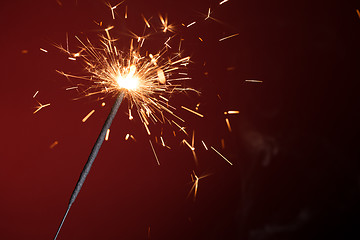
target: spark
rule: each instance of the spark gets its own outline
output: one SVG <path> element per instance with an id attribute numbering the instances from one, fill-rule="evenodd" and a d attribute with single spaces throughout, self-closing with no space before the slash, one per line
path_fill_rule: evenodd
<path id="1" fill-rule="evenodd" d="M 115 9 L 121 4 L 125 1 L 125 0 L 121 2 L 114 6 L 111 6 L 110 3 L 106 3 L 106 5 L 110 8 L 113 20 L 114 19 L 115 19 L 114 9 Z"/>
<path id="2" fill-rule="evenodd" d="M 194 151 L 196 149 L 188 143 L 184 138 L 182 141 L 182 142 L 187 145 L 190 149 L 190 150 Z"/>
<path id="3" fill-rule="evenodd" d="M 228 118 L 225 119 L 229 132 L 232 132 L 232 127 L 231 129 L 230 123 Z"/>
<path id="4" fill-rule="evenodd" d="M 196 21 L 195 21 L 191 23 L 186 26 L 188 28 L 196 23 Z"/>
<path id="5" fill-rule="evenodd" d="M 32 113 L 34 114 L 41 110 L 43 108 L 44 108 L 51 105 L 49 104 L 51 103 L 45 104 L 44 105 L 37 101 L 39 105 L 40 106 L 37 106 L 35 111 Z"/>
<path id="6" fill-rule="evenodd" d="M 356 11 L 358 15 L 359 19 L 360 17 L 360 13 L 359 9 L 356 9 Z"/>
<path id="7" fill-rule="evenodd" d="M 164 44 L 165 45 L 170 48 L 172 47 L 168 44 L 169 40 L 171 40 L 171 37 L 169 37 Z"/>
<path id="8" fill-rule="evenodd" d="M 204 141 L 201 141 L 206 151 L 207 149 L 208 151 L 208 149 Z"/>
<path id="9" fill-rule="evenodd" d="M 76 86 L 75 87 L 71 87 L 64 89 L 67 90 L 71 90 L 79 88 Z"/>
<path id="10" fill-rule="evenodd" d="M 68 34 L 66 31 L 66 45 L 67 49 L 66 47 L 67 52 L 71 52 L 69 50 L 69 43 L 68 38 Z"/>
<path id="11" fill-rule="evenodd" d="M 105 137 L 105 141 L 108 141 L 110 133 L 110 129 L 107 129 L 106 136 Z"/>
<path id="12" fill-rule="evenodd" d="M 252 79 L 249 79 L 244 81 L 248 82 L 261 83 L 264 81 Z"/>
<path id="13" fill-rule="evenodd" d="M 157 71 L 157 75 L 160 83 L 163 84 L 167 83 L 166 82 L 166 80 L 165 75 L 163 70 L 159 69 Z"/>
<path id="14" fill-rule="evenodd" d="M 230 114 L 239 114 L 240 112 L 236 110 L 230 110 L 226 112 L 224 112 L 225 115 Z"/>
<path id="15" fill-rule="evenodd" d="M 198 37 L 199 40 L 203 42 L 203 39 L 200 37 Z"/>
<path id="16" fill-rule="evenodd" d="M 125 10 L 125 14 L 124 18 L 127 19 L 128 15 L 127 12 L 128 14 L 128 6 L 126 4 Z"/>
<path id="17" fill-rule="evenodd" d="M 174 121 L 172 120 L 173 123 L 182 131 L 187 135 L 189 134 L 185 131 L 185 127 L 182 127 Z"/>
<path id="18" fill-rule="evenodd" d="M 142 13 L 141 16 L 142 16 L 145 23 L 148 28 L 150 28 L 150 25 L 148 21 Z"/>
<path id="19" fill-rule="evenodd" d="M 220 2 L 219 5 L 221 5 L 229 1 L 230 0 L 224 0 Z"/>
<path id="20" fill-rule="evenodd" d="M 194 197 L 193 199 L 195 202 L 196 198 L 198 192 L 199 184 L 199 180 L 200 180 L 209 176 L 211 175 L 209 174 L 203 175 L 199 177 L 196 174 L 194 170 L 193 170 L 191 174 L 190 174 L 193 184 L 189 192 L 188 197 L 190 196 L 191 192 L 194 192 Z"/>
<path id="21" fill-rule="evenodd" d="M 76 61 L 76 58 L 70 57 L 68 57 L 69 60 Z"/>
<path id="22" fill-rule="evenodd" d="M 131 109 L 128 109 L 129 113 L 129 120 L 132 120 L 133 118 L 131 111 Z"/>
<path id="23" fill-rule="evenodd" d="M 207 17 L 205 19 L 206 21 L 209 17 L 210 19 L 211 10 L 209 7 Z"/>
<path id="24" fill-rule="evenodd" d="M 159 18 L 162 24 L 162 30 L 164 33 L 168 31 L 173 32 L 174 32 L 175 28 L 174 25 L 170 25 L 168 24 L 168 20 L 167 15 L 164 19 L 161 14 L 159 14 Z"/>
<path id="25" fill-rule="evenodd" d="M 48 51 L 46 49 L 40 48 L 40 50 L 46 53 L 48 53 Z"/>
<path id="26" fill-rule="evenodd" d="M 200 104 L 199 102 L 196 106 L 195 110 L 198 111 L 199 109 Z"/>
<path id="27" fill-rule="evenodd" d="M 237 33 L 232 35 L 219 39 L 219 42 L 225 40 L 239 35 L 239 33 Z"/>
<path id="28" fill-rule="evenodd" d="M 34 95 L 33 94 L 33 98 L 35 98 L 39 92 L 40 91 L 36 91 Z"/>
<path id="29" fill-rule="evenodd" d="M 59 142 L 58 141 L 54 141 L 49 147 L 51 149 L 52 149 L 57 145 L 58 145 Z"/>
<path id="30" fill-rule="evenodd" d="M 151 135 L 151 133 L 145 121 L 144 124 L 144 125 L 148 135 Z"/>
<path id="31" fill-rule="evenodd" d="M 197 165 L 198 165 L 198 161 L 197 156 L 196 154 L 194 144 L 195 146 L 195 132 L 193 129 L 192 142 L 191 146 L 193 150 L 192 151 L 193 157 L 196 164 Z"/>
<path id="32" fill-rule="evenodd" d="M 61 72 L 64 76 L 88 81 L 92 83 L 84 92 L 88 96 L 104 93 L 109 94 L 115 94 L 121 91 L 125 91 L 125 94 L 129 101 L 129 120 L 133 118 L 130 110 L 135 109 L 148 134 L 150 135 L 150 131 L 149 127 L 151 122 L 159 122 L 164 123 L 167 118 L 163 113 L 167 113 L 183 122 L 185 121 L 175 114 L 171 109 L 177 110 L 173 106 L 169 105 L 167 97 L 175 92 L 192 91 L 198 92 L 190 88 L 184 88 L 179 81 L 191 79 L 179 77 L 181 72 L 190 61 L 190 57 L 180 57 L 179 55 L 164 57 L 168 50 L 165 47 L 155 54 L 141 55 L 142 45 L 138 41 L 137 46 L 132 40 L 130 43 L 129 52 L 127 53 L 116 48 L 116 41 L 111 36 L 109 31 L 114 28 L 111 26 L 105 29 L 106 36 L 101 36 L 101 43 L 102 47 L 95 46 L 88 40 L 86 45 L 79 37 L 75 36 L 82 46 L 82 54 L 78 56 L 85 64 L 85 70 L 90 74 L 87 76 L 80 76 L 72 75 Z M 180 129 L 184 130 L 179 126 Z"/>
<path id="33" fill-rule="evenodd" d="M 199 113 L 184 106 L 182 106 L 180 107 L 192 113 L 201 117 L 205 117 L 203 115 Z"/>
<path id="34" fill-rule="evenodd" d="M 132 135 L 128 133 L 129 134 L 126 134 L 125 138 L 126 142 L 129 138 L 129 137 L 133 139 L 135 141 L 136 141 L 134 137 L 132 136 L 134 135 Z"/>
<path id="35" fill-rule="evenodd" d="M 211 149 L 213 150 L 227 162 L 231 165 L 233 165 L 231 162 L 218 151 L 213 147 L 211 145 Z"/>
<path id="36" fill-rule="evenodd" d="M 101 106 L 103 107 L 107 104 L 105 102 L 102 102 Z"/>
<path id="37" fill-rule="evenodd" d="M 86 122 L 91 115 L 96 111 L 94 110 L 90 111 L 82 120 L 82 122 Z"/>
<path id="38" fill-rule="evenodd" d="M 168 99 L 160 95 L 159 98 L 160 98 L 166 101 L 166 102 L 170 101 Z"/>
<path id="39" fill-rule="evenodd" d="M 102 21 L 98 22 L 94 20 L 94 23 L 99 26 L 102 26 Z"/>
<path id="40" fill-rule="evenodd" d="M 222 137 L 221 142 L 221 148 L 224 149 L 225 149 L 225 141 Z"/>
<path id="41" fill-rule="evenodd" d="M 149 142 L 151 146 L 152 150 L 154 154 L 158 165 L 160 165 L 160 162 L 159 161 L 156 153 L 152 143 L 150 139 Z"/>
<path id="42" fill-rule="evenodd" d="M 61 8 L 63 4 L 62 3 L 60 0 L 56 0 L 57 3 Z"/>
<path id="43" fill-rule="evenodd" d="M 194 148 L 195 142 L 195 131 L 193 130 L 192 140 L 192 144 L 191 145 L 194 150 L 196 149 Z"/>
<path id="44" fill-rule="evenodd" d="M 126 133 L 125 140 L 127 141 L 129 139 L 130 135 L 129 132 L 127 135 Z"/>

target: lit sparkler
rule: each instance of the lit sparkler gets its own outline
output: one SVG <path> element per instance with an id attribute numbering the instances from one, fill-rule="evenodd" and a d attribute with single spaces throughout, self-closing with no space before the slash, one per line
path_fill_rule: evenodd
<path id="1" fill-rule="evenodd" d="M 110 126 L 124 98 L 129 101 L 129 120 L 133 119 L 132 112 L 136 112 L 147 133 L 151 135 L 150 127 L 152 123 L 168 123 L 176 127 L 187 136 L 189 135 L 182 124 L 184 120 L 175 114 L 176 108 L 169 104 L 169 96 L 175 92 L 192 91 L 198 91 L 182 86 L 181 81 L 190 79 L 184 69 L 190 62 L 190 57 L 183 57 L 181 53 L 181 38 L 179 42 L 178 52 L 172 55 L 168 52 L 172 47 L 174 35 L 167 38 L 160 50 L 152 54 L 143 49 L 144 43 L 152 34 L 144 34 L 149 29 L 156 28 L 152 22 L 142 14 L 145 27 L 142 37 L 130 32 L 132 37 L 129 43 L 129 47 L 125 49 L 117 44 L 117 39 L 111 37 L 110 31 L 115 27 L 113 26 L 104 29 L 105 33 L 99 37 L 99 44 L 94 44 L 92 41 L 75 36 L 81 46 L 80 51 L 74 53 L 69 50 L 68 35 L 66 33 L 66 48 L 59 46 L 61 50 L 68 54 L 68 59 L 74 61 L 80 60 L 85 66 L 86 75 L 82 76 L 59 72 L 66 77 L 87 81 L 89 87 L 84 91 L 86 96 L 104 94 L 116 96 L 115 102 L 103 126 L 86 163 L 70 198 L 67 209 L 56 234 L 54 240 L 56 239 L 71 207 L 78 195 L 104 140 L 109 140 Z M 161 25 L 158 32 L 163 34 L 174 33 L 176 27 L 168 22 L 168 17 L 159 15 Z M 193 182 L 194 200 L 197 194 L 199 180 L 207 176 L 198 177 L 194 171 L 192 175 Z M 197 161 L 194 145 L 195 133 L 193 131 L 191 145 L 186 139 L 182 139 L 192 152 L 196 163 Z M 205 116 L 198 112 L 199 103 L 194 110 L 181 105 L 181 108 L 202 118 Z M 112 19 L 115 19 L 116 14 L 115 9 L 125 1 L 123 1 L 114 6 L 107 4 L 111 11 Z M 156 159 L 158 165 L 160 165 L 152 140 L 149 138 L 149 143 Z M 160 140 L 154 139 L 164 147 L 171 148 L 165 144 L 165 140 L 160 136 Z M 82 119 L 83 123 L 96 111 L 92 110 Z M 213 150 L 231 165 L 233 164 L 210 145 Z M 238 33 L 218 40 L 222 41 L 239 35 Z M 206 19 L 211 18 L 212 11 L 209 7 Z M 189 28 L 198 22 L 194 21 L 183 27 Z M 125 140 L 131 138 L 135 141 L 134 137 L 129 133 L 125 136 Z M 79 89 L 80 85 L 66 88 L 66 90 Z M 128 18 L 128 9 L 126 5 L 124 19 Z M 103 22 L 95 22 L 99 27 L 103 26 Z M 206 143 L 202 141 L 204 148 L 208 150 Z M 37 111 L 46 106 L 41 104 Z M 219 5 L 229 1 L 223 0 Z M 40 48 L 46 54 L 47 50 Z M 168 119 L 169 116 L 177 119 Z"/>
<path id="2" fill-rule="evenodd" d="M 169 114 L 183 122 L 184 121 L 173 112 L 175 108 L 169 105 L 168 100 L 168 96 L 175 92 L 188 91 L 196 91 L 190 88 L 184 88 L 179 82 L 187 78 L 182 77 L 187 74 L 181 71 L 190 61 L 190 57 L 181 57 L 180 52 L 172 56 L 165 57 L 169 48 L 168 42 L 171 37 L 164 43 L 165 46 L 155 54 L 143 53 L 142 47 L 146 37 L 136 37 L 137 41 L 131 39 L 130 46 L 126 51 L 122 51 L 116 44 L 116 40 L 111 37 L 110 32 L 114 27 L 112 26 L 105 29 L 106 36 L 100 36 L 100 47 L 94 45 L 88 38 L 85 42 L 76 36 L 81 45 L 81 51 L 73 54 L 69 50 L 68 43 L 66 48 L 58 47 L 68 54 L 70 60 L 82 60 L 85 65 L 87 75 L 80 76 L 59 72 L 68 78 L 75 78 L 88 81 L 90 85 L 85 91 L 85 95 L 89 96 L 97 94 L 108 94 L 117 95 L 116 100 L 103 126 L 71 196 L 68 207 L 59 227 L 54 239 L 56 239 L 70 209 L 82 187 L 104 140 L 106 141 L 109 136 L 109 128 L 124 97 L 129 100 L 129 119 L 133 119 L 131 112 L 135 109 L 149 136 L 151 135 L 150 124 L 158 122 L 165 123 L 167 119 L 165 115 Z M 160 17 L 163 32 L 172 31 L 172 26 L 167 24 L 167 18 Z M 149 143 L 154 154 L 158 165 L 161 165 L 155 151 L 152 141 L 149 138 Z M 96 110 L 92 110 L 82 120 L 84 123 Z M 172 120 L 172 122 L 185 133 L 184 127 Z M 146 26 L 150 27 L 148 20 L 143 16 Z M 114 10 L 119 4 L 114 7 L 110 7 L 114 19 Z M 200 116 L 202 115 L 189 109 L 184 108 Z M 41 105 L 38 111 L 46 105 Z M 165 145 L 163 138 L 161 138 L 163 145 Z M 126 135 L 126 141 L 130 136 Z"/>

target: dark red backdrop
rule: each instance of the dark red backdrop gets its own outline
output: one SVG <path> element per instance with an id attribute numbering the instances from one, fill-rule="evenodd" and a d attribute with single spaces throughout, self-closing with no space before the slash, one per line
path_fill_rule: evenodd
<path id="1" fill-rule="evenodd" d="M 355 11 L 357 6 L 348 3 L 268 1 L 253 2 L 232 0 L 217 8 L 213 15 L 222 22 L 202 21 L 209 7 L 215 9 L 217 1 L 145 1 L 137 0 L 123 3 L 129 7 L 129 27 L 142 25 L 141 14 L 157 17 L 158 13 L 168 13 L 170 22 L 187 24 L 197 20 L 195 25 L 184 32 L 184 49 L 194 62 L 189 69 L 193 79 L 188 83 L 203 92 L 201 96 L 178 96 L 173 103 L 179 105 L 183 102 L 193 107 L 201 101 L 200 110 L 206 117 L 202 120 L 184 111 L 183 115 L 199 137 L 223 152 L 234 163 L 232 167 L 213 152 L 199 151 L 199 166 L 195 165 L 188 148 L 174 144 L 174 149 L 169 151 L 156 147 L 161 166 L 157 165 L 140 122 L 131 123 L 127 120 L 125 104 L 121 108 L 112 126 L 110 140 L 104 144 L 89 176 L 65 223 L 58 239 L 147 239 L 150 226 L 150 239 L 302 239 L 312 237 L 320 239 L 332 236 L 342 237 L 357 234 L 355 218 L 359 211 L 359 170 L 356 160 L 358 145 L 356 71 L 359 65 L 359 42 L 360 20 Z M 0 12 L 1 32 L 1 100 L 0 185 L 0 239 L 52 239 L 66 208 L 69 197 L 113 100 L 108 97 L 104 108 L 94 98 L 72 101 L 78 94 L 64 89 L 70 84 L 54 70 L 81 70 L 79 65 L 67 60 L 52 44 L 65 42 L 65 32 L 73 36 L 80 33 L 93 34 L 93 20 L 112 23 L 110 11 L 102 1 L 57 1 L 38 1 L 1 2 Z M 199 174 L 213 174 L 200 182 L 199 193 L 195 203 L 187 195 L 191 187 L 190 173 L 194 170 Z M 227 110 L 240 110 L 240 115 L 230 117 L 233 133 L 227 131 L 223 113 Z M 32 97 L 37 90 L 37 101 L 52 104 L 33 115 L 37 103 Z M 85 124 L 80 120 L 93 108 L 97 111 Z M 136 143 L 125 142 L 124 137 L 130 131 L 137 139 Z M 221 42 L 217 39 L 238 32 L 238 37 Z M 245 83 L 245 79 L 260 79 L 263 83 Z M 220 139 L 225 139 L 225 148 L 221 149 Z M 55 141 L 59 142 L 53 149 L 48 148 Z M 40 48 L 48 49 L 48 53 L 41 52 Z"/>

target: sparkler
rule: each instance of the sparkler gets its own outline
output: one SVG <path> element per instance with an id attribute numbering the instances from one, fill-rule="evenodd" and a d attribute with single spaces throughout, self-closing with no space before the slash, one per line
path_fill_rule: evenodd
<path id="1" fill-rule="evenodd" d="M 83 61 L 87 75 L 83 76 L 69 74 L 58 71 L 67 78 L 75 78 L 89 82 L 90 86 L 84 91 L 86 97 L 98 94 L 111 94 L 116 96 L 115 102 L 100 132 L 72 193 L 65 213 L 54 238 L 56 240 L 68 214 L 82 187 L 104 140 L 108 141 L 110 126 L 124 98 L 128 99 L 129 120 L 133 119 L 132 111 L 136 111 L 148 134 L 151 135 L 150 124 L 159 122 L 173 124 L 188 137 L 186 130 L 179 121 L 186 122 L 174 113 L 175 108 L 169 104 L 169 96 L 175 92 L 192 91 L 198 92 L 194 89 L 182 87 L 181 81 L 189 79 L 186 71 L 182 71 L 190 62 L 190 57 L 182 57 L 181 50 L 181 38 L 179 45 L 179 52 L 172 55 L 168 54 L 168 50 L 172 49 L 171 44 L 175 35 L 167 38 L 162 47 L 157 53 L 153 54 L 143 50 L 144 41 L 152 34 L 145 35 L 146 29 L 151 29 L 150 20 L 143 15 L 141 15 L 145 24 L 145 29 L 141 37 L 131 32 L 132 38 L 128 49 L 124 50 L 116 44 L 117 39 L 111 37 L 110 32 L 115 26 L 104 29 L 105 34 L 100 36 L 100 46 L 93 44 L 89 39 L 83 40 L 75 36 L 81 45 L 81 50 L 73 54 L 69 49 L 68 36 L 66 32 L 66 48 L 57 46 L 68 55 L 68 59 L 74 61 L 79 59 Z M 169 32 L 174 34 L 175 26 L 168 23 L 168 18 L 158 15 L 161 23 L 160 29 L 163 34 Z M 183 143 L 190 148 L 197 163 L 194 144 L 195 132 L 193 132 L 191 144 L 183 138 Z M 193 187 L 195 200 L 199 180 L 205 176 L 198 177 L 193 171 Z M 184 106 L 180 108 L 203 118 L 202 114 L 198 113 L 198 104 L 195 111 Z M 108 5 L 111 11 L 112 18 L 115 19 L 115 10 L 123 1 L 114 6 Z M 160 164 L 152 142 L 149 138 L 149 143 L 156 159 L 157 164 Z M 96 110 L 92 110 L 81 121 L 85 122 Z M 214 151 L 231 165 L 233 164 L 211 146 Z M 165 143 L 164 138 L 160 136 L 161 146 L 169 148 Z M 66 90 L 79 89 L 80 85 L 66 88 Z M 131 134 L 127 134 L 125 140 L 131 139 L 136 140 Z M 166 114 L 175 117 L 177 121 L 167 119 Z M 205 20 L 212 17 L 210 7 Z M 197 22 L 193 21 L 184 27 L 188 28 Z M 219 40 L 220 41 L 239 35 L 235 34 Z M 38 111 L 42 108 L 48 106 L 39 104 Z M 103 26 L 102 22 L 95 22 L 99 27 Z M 204 149 L 209 150 L 203 140 Z M 127 18 L 127 5 L 125 11 L 125 18 Z M 220 6 L 228 0 L 219 3 Z M 40 48 L 44 52 L 48 51 Z"/>
<path id="2" fill-rule="evenodd" d="M 149 127 L 151 122 L 166 122 L 165 112 L 175 117 L 181 121 L 185 121 L 173 113 L 166 97 L 176 91 L 188 91 L 194 89 L 184 88 L 178 82 L 185 79 L 190 79 L 187 77 L 184 78 L 185 72 L 181 72 L 180 77 L 170 78 L 174 73 L 180 70 L 189 63 L 190 58 L 186 57 L 182 58 L 180 53 L 166 59 L 163 57 L 169 47 L 169 43 L 170 38 L 164 43 L 165 47 L 155 54 L 141 55 L 141 48 L 145 39 L 141 37 L 136 37 L 137 43 L 132 39 L 127 54 L 116 47 L 115 40 L 112 39 L 109 32 L 113 28 L 112 26 L 105 29 L 106 36 L 100 36 L 102 48 L 96 47 L 87 39 L 87 45 L 78 37 L 76 37 L 82 47 L 79 53 L 71 53 L 67 44 L 66 48 L 58 47 L 68 54 L 70 60 L 82 59 L 85 64 L 85 69 L 89 75 L 87 76 L 77 76 L 59 72 L 65 76 L 85 80 L 91 82 L 90 86 L 85 92 L 87 96 L 103 93 L 112 93 L 117 95 L 115 102 L 103 126 L 77 182 L 69 201 L 67 209 L 63 217 L 56 234 L 54 240 L 57 238 L 72 205 L 75 201 L 85 181 L 87 176 L 104 140 L 108 139 L 110 126 L 119 108 L 124 97 L 128 98 L 129 102 L 129 120 L 133 118 L 131 113 L 134 107 L 148 134 L 151 135 Z M 160 17 L 163 27 L 163 32 L 172 30 L 165 19 Z M 149 142 L 156 159 L 158 166 L 160 164 L 153 145 L 149 138 Z M 81 120 L 84 122 L 96 111 L 92 110 Z M 144 18 L 147 27 L 150 27 L 149 22 Z M 172 120 L 173 123 L 181 128 L 179 124 Z M 112 15 L 114 7 L 111 7 Z M 45 105 L 41 105 L 39 110 Z M 165 145 L 162 138 L 163 145 Z"/>

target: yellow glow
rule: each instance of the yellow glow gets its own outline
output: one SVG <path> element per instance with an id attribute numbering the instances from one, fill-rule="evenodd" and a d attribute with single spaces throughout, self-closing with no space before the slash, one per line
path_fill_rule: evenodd
<path id="1" fill-rule="evenodd" d="M 135 65 L 131 65 L 128 74 L 125 76 L 124 76 L 120 74 L 116 79 L 117 82 L 120 88 L 124 88 L 130 90 L 135 90 L 138 88 L 139 84 L 139 79 L 135 76 L 136 67 Z"/>

